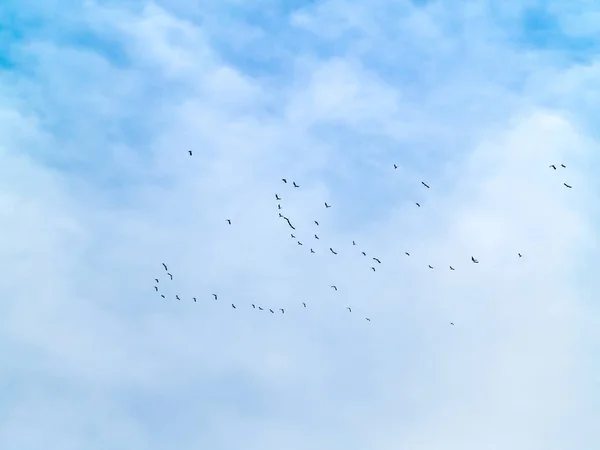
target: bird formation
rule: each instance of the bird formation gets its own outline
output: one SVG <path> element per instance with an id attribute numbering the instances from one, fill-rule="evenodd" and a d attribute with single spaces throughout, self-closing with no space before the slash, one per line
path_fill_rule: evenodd
<path id="1" fill-rule="evenodd" d="M 278 217 L 286 222 L 286 225 L 293 230 L 297 230 L 290 219 L 279 211 Z M 159 278 L 154 278 L 155 283 L 154 288 L 155 292 L 160 294 L 161 298 L 166 298 L 164 294 L 160 292 L 159 286 L 160 282 Z M 162 263 L 163 269 L 170 280 L 173 280 L 173 276 L 170 272 L 166 263 Z M 265 312 L 265 308 L 259 305 L 251 304 L 252 309 Z M 284 198 L 277 193 L 274 195 L 276 202 L 281 202 Z M 338 253 L 333 247 L 329 247 L 330 254 L 338 257 Z M 382 261 L 375 256 L 370 259 L 378 264 L 382 264 Z M 479 264 L 479 260 L 471 255 L 471 262 L 474 264 Z M 338 292 L 338 286 L 332 283 L 330 287 L 334 292 Z M 427 189 L 431 189 L 430 185 L 424 181 L 420 183 Z M 327 210 L 333 206 L 325 201 L 324 204 Z M 214 293 L 212 295 L 215 301 L 219 300 L 218 294 Z M 352 306 L 345 306 L 346 310 L 350 313 L 352 312 Z M 300 188 L 300 185 L 292 181 L 293 188 Z M 237 311 L 238 307 L 233 303 L 231 303 L 231 308 Z M 551 163 L 550 168 L 557 171 L 557 166 Z M 570 189 L 573 187 L 564 181 L 564 186 Z M 288 184 L 288 180 L 285 178 L 280 179 L 284 184 Z M 314 233 L 314 240 L 320 240 L 318 234 Z M 306 302 L 301 302 L 303 309 L 308 307 Z M 278 308 L 282 315 L 286 312 L 284 308 Z M 231 219 L 226 219 L 227 225 L 232 225 Z M 314 248 L 310 248 L 310 254 L 316 254 Z M 364 257 L 368 254 L 363 250 L 359 251 Z M 408 258 L 412 255 L 406 250 L 404 253 Z M 272 315 L 276 312 L 271 308 L 267 309 Z M 282 209 L 281 203 L 277 203 L 277 210 Z M 303 246 L 301 241 L 297 239 L 297 246 Z M 182 301 L 177 293 L 174 298 L 179 301 Z M 449 270 L 453 271 L 457 270 L 450 264 Z M 313 220 L 314 225 L 319 226 L 319 221 Z M 428 263 L 428 268 L 433 270 L 435 267 Z M 370 266 L 371 271 L 376 272 L 375 266 Z M 352 246 L 357 246 L 356 241 L 352 240 Z M 197 297 L 192 297 L 193 302 L 197 303 Z M 560 168 L 566 168 L 566 164 L 560 164 Z M 420 202 L 415 202 L 417 207 L 421 207 Z M 291 238 L 296 239 L 295 234 L 291 233 Z M 365 317 L 366 321 L 371 322 L 371 318 Z M 523 255 L 520 253 L 516 253 L 520 259 Z M 398 169 L 398 165 L 394 164 L 394 169 Z M 194 155 L 190 149 L 189 156 Z M 450 322 L 450 325 L 454 326 L 454 322 Z"/>

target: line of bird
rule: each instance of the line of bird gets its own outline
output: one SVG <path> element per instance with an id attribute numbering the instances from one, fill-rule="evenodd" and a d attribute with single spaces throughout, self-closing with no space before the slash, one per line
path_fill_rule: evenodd
<path id="1" fill-rule="evenodd" d="M 564 181 L 563 185 L 568 188 L 570 189 L 573 187 L 565 182 Z M 557 170 L 557 168 L 555 164 L 552 164 L 548 167 L 556 170 Z M 566 165 L 565 165 L 561 163 L 561 165 L 560 163 L 561 168 L 566 168 Z"/>

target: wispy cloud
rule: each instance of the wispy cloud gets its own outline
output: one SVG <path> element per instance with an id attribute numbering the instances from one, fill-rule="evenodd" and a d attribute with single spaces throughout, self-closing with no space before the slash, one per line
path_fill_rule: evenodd
<path id="1" fill-rule="evenodd" d="M 598 312 L 595 291 L 598 138 L 594 121 L 598 73 L 592 29 L 588 16 L 550 6 L 473 3 L 386 1 L 359 4 L 337 0 L 284 5 L 265 1 L 251 7 L 238 2 L 179 2 L 87 2 L 83 4 L 20 2 L 2 9 L 0 93 L 0 250 L 4 258 L 0 315 L 4 361 L 0 447 L 10 449 L 161 448 L 264 449 L 533 449 L 596 448 Z M 296 231 L 279 218 L 275 193 Z M 155 276 L 165 300 L 153 290 Z M 175 278 L 164 277 L 163 260 Z"/>

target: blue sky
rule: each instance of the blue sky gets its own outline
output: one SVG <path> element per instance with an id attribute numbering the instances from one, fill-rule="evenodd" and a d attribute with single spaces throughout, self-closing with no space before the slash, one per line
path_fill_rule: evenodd
<path id="1" fill-rule="evenodd" d="M 598 173 L 598 7 L 588 2 L 420 2 L 377 0 L 372 2 L 202 2 L 179 0 L 160 2 L 10 2 L 0 8 L 0 250 L 4 258 L 0 310 L 0 346 L 6 363 L 0 374 L 0 448 L 25 450 L 114 449 L 398 449 L 597 449 L 599 416 L 597 264 Z M 276 192 L 286 215 L 294 220 L 299 247 L 277 215 Z M 287 311 L 274 315 L 253 310 L 251 304 Z M 175 276 L 172 282 L 163 275 L 163 260 Z M 153 292 L 155 276 L 167 300 Z M 281 177 L 299 182 L 298 190 L 282 183 Z M 372 273 L 372 255 L 383 261 Z"/>

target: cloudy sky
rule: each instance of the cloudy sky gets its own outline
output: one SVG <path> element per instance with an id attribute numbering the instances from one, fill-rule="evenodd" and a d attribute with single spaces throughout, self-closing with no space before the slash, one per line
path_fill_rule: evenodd
<path id="1" fill-rule="evenodd" d="M 400 450 L 593 450 L 600 446 L 600 323 L 597 228 L 600 222 L 599 196 L 600 6 L 588 1 L 457 2 L 450 0 L 299 1 L 179 0 L 136 1 L 14 0 L 0 5 L 0 249 L 2 261 L 0 284 L 0 448 L 10 450 L 193 450 Z M 278 217 L 276 195 L 297 230 Z M 167 278 L 161 262 L 168 264 L 173 280 Z"/>

